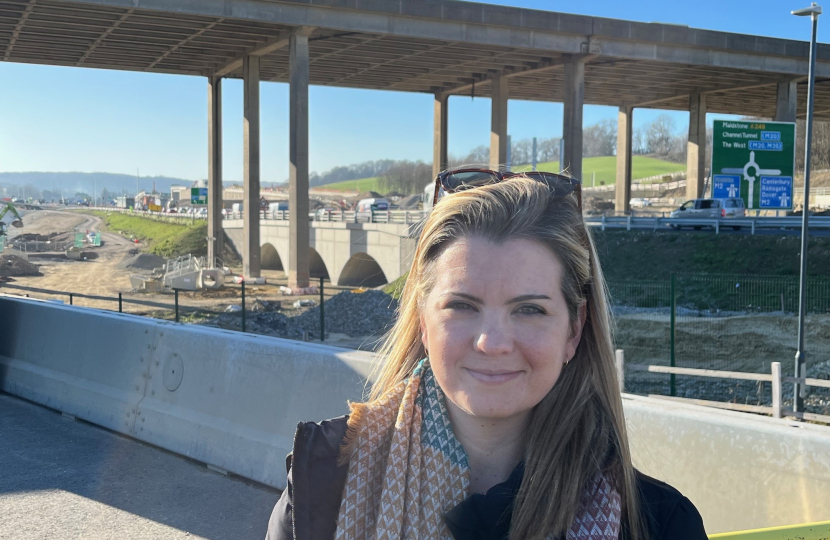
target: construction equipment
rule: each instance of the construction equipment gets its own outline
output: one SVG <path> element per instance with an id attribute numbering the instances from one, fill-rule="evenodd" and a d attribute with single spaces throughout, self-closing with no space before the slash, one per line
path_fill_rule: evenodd
<path id="1" fill-rule="evenodd" d="M 22 218 L 13 205 L 7 202 L 2 202 L 0 205 L 0 252 L 2 252 L 5 245 L 6 237 L 6 233 L 8 225 L 18 228 L 23 228 L 23 222 Z"/>

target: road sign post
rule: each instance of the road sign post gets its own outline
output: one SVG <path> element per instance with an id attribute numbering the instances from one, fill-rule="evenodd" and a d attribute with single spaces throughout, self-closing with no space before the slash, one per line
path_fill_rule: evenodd
<path id="1" fill-rule="evenodd" d="M 728 198 L 739 197 L 743 199 L 745 207 L 750 210 L 792 210 L 794 168 L 795 164 L 795 124 L 785 122 L 735 121 L 715 120 L 713 127 L 712 174 L 713 180 L 712 197 L 717 198 Z"/>

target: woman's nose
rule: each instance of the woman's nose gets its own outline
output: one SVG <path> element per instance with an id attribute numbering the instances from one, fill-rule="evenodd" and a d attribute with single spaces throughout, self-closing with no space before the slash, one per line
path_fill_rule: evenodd
<path id="1" fill-rule="evenodd" d="M 505 329 L 502 321 L 483 324 L 476 338 L 475 345 L 477 350 L 489 356 L 496 356 L 508 354 L 513 351 L 513 340 L 510 332 Z"/>

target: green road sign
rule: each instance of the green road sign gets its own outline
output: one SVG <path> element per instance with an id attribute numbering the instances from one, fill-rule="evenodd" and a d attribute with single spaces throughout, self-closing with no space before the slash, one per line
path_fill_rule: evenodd
<path id="1" fill-rule="evenodd" d="M 206 205 L 207 203 L 208 192 L 207 188 L 191 188 L 191 205 Z"/>
<path id="2" fill-rule="evenodd" d="M 713 132 L 712 171 L 712 196 L 716 198 L 741 197 L 747 209 L 758 210 L 792 209 L 794 167 L 795 163 L 795 124 L 782 122 L 715 120 Z"/>

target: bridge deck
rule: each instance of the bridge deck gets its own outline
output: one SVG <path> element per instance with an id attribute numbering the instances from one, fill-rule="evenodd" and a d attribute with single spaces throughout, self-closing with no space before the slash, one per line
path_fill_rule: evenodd
<path id="1" fill-rule="evenodd" d="M 220 540 L 264 538 L 270 512 L 278 496 L 276 490 L 218 474 L 197 463 L 81 421 L 72 421 L 53 411 L 4 394 L 0 394 L 0 452 L 4 463 L 0 470 L 0 539 L 22 540 L 48 538 L 153 538 L 157 539 L 198 538 Z"/>

